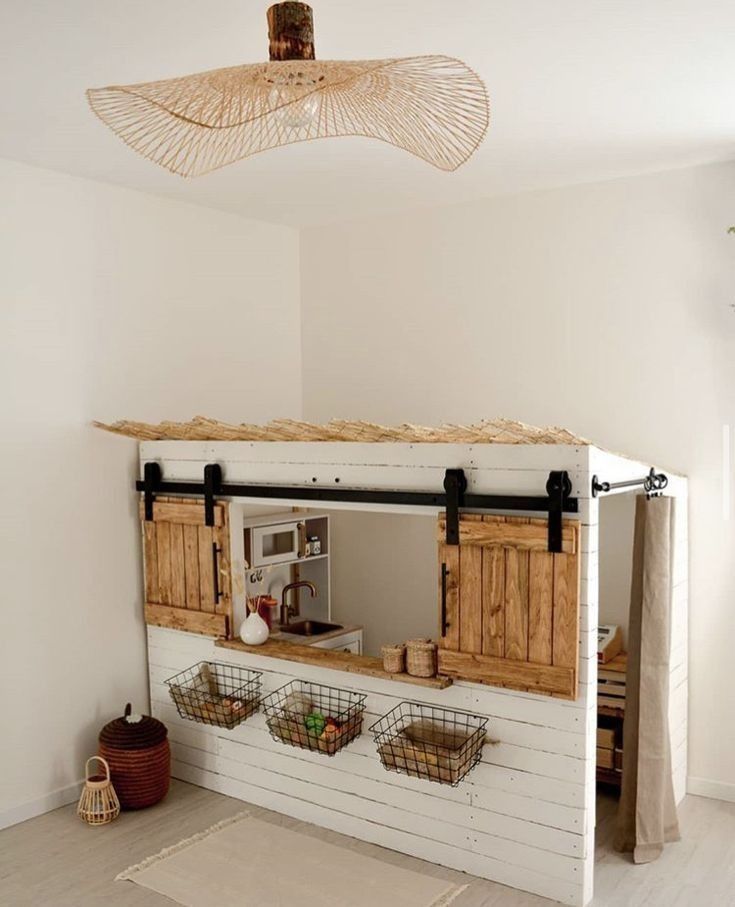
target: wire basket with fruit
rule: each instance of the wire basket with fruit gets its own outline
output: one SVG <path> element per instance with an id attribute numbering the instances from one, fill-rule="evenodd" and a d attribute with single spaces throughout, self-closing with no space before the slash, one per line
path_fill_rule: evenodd
<path id="1" fill-rule="evenodd" d="M 201 662 L 166 680 L 172 698 L 181 717 L 201 723 L 232 729 L 256 712 L 259 706 L 262 672 L 254 671 L 230 664 L 215 662 Z"/>
<path id="2" fill-rule="evenodd" d="M 361 694 L 324 685 L 295 680 L 290 682 L 263 699 L 262 708 L 266 716 L 266 723 L 273 738 L 285 744 L 333 756 L 361 733 L 366 696 Z"/>

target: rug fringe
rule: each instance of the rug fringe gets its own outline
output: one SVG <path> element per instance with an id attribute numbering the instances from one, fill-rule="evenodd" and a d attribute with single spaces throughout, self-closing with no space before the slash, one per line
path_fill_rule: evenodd
<path id="1" fill-rule="evenodd" d="M 441 896 L 428 907 L 447 907 L 454 902 L 454 900 L 468 888 L 470 884 L 466 884 L 455 887 Z"/>
<path id="2" fill-rule="evenodd" d="M 210 835 L 251 815 L 250 811 L 244 810 L 232 816 L 220 821 L 203 831 L 195 834 L 173 845 L 166 848 L 121 872 L 115 877 L 115 881 L 130 880 L 133 875 L 205 838 Z M 443 907 L 443 905 L 437 905 L 437 907 Z"/>

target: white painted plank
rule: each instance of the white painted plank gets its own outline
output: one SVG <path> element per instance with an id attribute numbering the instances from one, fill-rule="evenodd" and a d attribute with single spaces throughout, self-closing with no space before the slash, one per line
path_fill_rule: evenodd
<path id="1" fill-rule="evenodd" d="M 547 802 L 574 807 L 585 807 L 585 789 L 583 784 L 558 780 L 552 780 L 536 774 L 485 763 L 480 763 L 472 772 L 470 783 L 475 787 L 495 788 L 530 797 L 536 797 Z"/>
<path id="2" fill-rule="evenodd" d="M 378 803 L 386 803 L 437 821 L 454 824 L 466 829 L 477 829 L 494 836 L 537 847 L 544 850 L 569 856 L 581 856 L 583 847 L 583 836 L 579 833 L 573 834 L 482 809 L 476 803 L 472 808 L 468 802 L 454 802 L 425 796 L 422 791 L 408 790 L 397 787 L 389 788 L 382 782 L 355 776 L 351 773 L 332 769 L 330 760 L 323 759 L 297 766 L 300 778 L 318 785 L 363 797 Z M 293 747 L 284 747 L 281 753 L 270 752 L 220 738 L 220 754 L 246 766 L 253 766 L 282 775 L 295 774 Z M 249 781 L 247 776 L 237 776 Z"/>
<path id="3" fill-rule="evenodd" d="M 539 775 L 547 779 L 582 783 L 584 776 L 584 759 L 569 757 L 506 744 L 502 742 L 484 747 L 482 762 L 491 765 L 500 766 Z"/>
<path id="4" fill-rule="evenodd" d="M 267 463 L 384 466 L 401 466 L 416 469 L 427 467 L 446 468 L 450 467 L 518 470 L 533 469 L 545 472 L 564 469 L 589 470 L 590 447 L 570 445 L 455 444 L 451 443 L 434 444 L 333 442 L 242 442 L 155 441 L 140 443 L 139 450 L 141 463 L 151 460 L 162 462 L 189 461 L 203 464 L 214 461 L 224 464 L 246 463 L 255 465 Z"/>
<path id="5" fill-rule="evenodd" d="M 587 816 L 583 808 L 549 802 L 533 797 L 509 792 L 496 787 L 483 787 L 474 783 L 470 774 L 468 784 L 470 789 L 472 806 L 478 809 L 496 812 L 533 823 L 570 831 L 576 834 L 583 834 L 587 827 Z"/>

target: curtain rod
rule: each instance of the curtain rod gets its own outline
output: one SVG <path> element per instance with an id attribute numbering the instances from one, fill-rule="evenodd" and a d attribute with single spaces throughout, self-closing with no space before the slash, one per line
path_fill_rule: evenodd
<path id="1" fill-rule="evenodd" d="M 605 482 L 600 482 L 596 474 L 592 479 L 592 496 L 596 497 L 600 494 L 608 493 L 614 490 L 626 488 L 630 489 L 643 487 L 648 497 L 660 494 L 668 485 L 668 477 L 663 473 L 656 473 L 652 466 L 649 473 L 645 477 L 615 483 Z"/>

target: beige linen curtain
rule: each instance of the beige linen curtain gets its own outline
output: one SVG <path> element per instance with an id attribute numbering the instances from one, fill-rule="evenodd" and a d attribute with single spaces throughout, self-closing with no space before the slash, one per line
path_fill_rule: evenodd
<path id="1" fill-rule="evenodd" d="M 674 508 L 674 498 L 639 495 L 636 502 L 636 510 L 630 607 L 622 788 L 617 821 L 616 850 L 632 852 L 635 863 L 645 863 L 657 859 L 667 842 L 679 840 L 679 828 L 673 790 L 668 713 L 670 642 Z"/>

